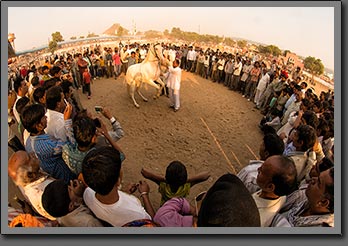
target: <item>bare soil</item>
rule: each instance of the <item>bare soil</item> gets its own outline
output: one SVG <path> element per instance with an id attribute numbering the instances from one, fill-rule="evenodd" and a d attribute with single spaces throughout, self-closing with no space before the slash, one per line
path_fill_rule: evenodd
<path id="1" fill-rule="evenodd" d="M 89 101 L 86 95 L 80 94 L 82 104 L 97 117 L 94 106 L 99 105 L 109 108 L 114 116 L 119 120 L 125 132 L 125 136 L 118 142 L 125 154 L 123 187 L 132 182 L 137 182 L 144 179 L 140 172 L 142 167 L 160 175 L 164 176 L 167 165 L 174 160 L 178 160 L 185 164 L 189 177 L 203 171 L 208 171 L 211 175 L 210 179 L 192 188 L 188 200 L 192 203 L 193 197 L 201 191 L 206 190 L 222 175 L 228 172 L 235 173 L 257 156 L 262 137 L 262 133 L 257 126 L 262 116 L 258 110 L 254 109 L 254 103 L 249 102 L 238 93 L 227 89 L 223 84 L 214 83 L 191 73 L 183 72 L 181 88 L 181 109 L 175 113 L 169 106 L 169 98 L 162 96 L 158 99 L 152 99 L 157 89 L 145 85 L 142 89 L 143 94 L 149 99 L 146 103 L 136 94 L 136 99 L 141 108 L 136 108 L 127 93 L 126 84 L 123 76 L 115 80 L 114 78 L 95 80 L 91 86 L 92 97 Z M 147 181 L 151 188 L 150 197 L 156 210 L 159 206 L 160 196 L 155 183 Z M 111 128 L 110 123 L 104 118 L 104 122 Z"/>

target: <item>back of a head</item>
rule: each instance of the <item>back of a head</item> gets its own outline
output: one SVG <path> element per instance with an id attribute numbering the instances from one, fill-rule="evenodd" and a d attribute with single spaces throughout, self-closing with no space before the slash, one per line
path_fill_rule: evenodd
<path id="1" fill-rule="evenodd" d="M 17 76 L 15 80 L 14 79 L 14 84 L 13 84 L 15 92 L 18 94 L 19 88 L 21 87 L 22 83 L 23 79 L 24 80 L 21 76 Z"/>
<path id="2" fill-rule="evenodd" d="M 55 180 L 47 185 L 45 188 L 41 198 L 43 208 L 52 216 L 55 217 L 60 217 L 64 216 L 69 213 L 69 209 L 70 199 L 68 190 L 68 186 L 65 182 L 64 180 Z"/>
<path id="3" fill-rule="evenodd" d="M 33 98 L 36 103 L 40 103 L 40 99 L 44 97 L 46 92 L 44 88 L 43 87 L 39 87 L 35 89 L 33 93 Z"/>
<path id="4" fill-rule="evenodd" d="M 284 151 L 284 143 L 282 139 L 276 134 L 275 134 L 269 133 L 271 134 L 266 134 L 263 139 L 265 147 L 265 150 L 268 152 L 269 156 L 276 155 L 281 155 Z"/>
<path id="5" fill-rule="evenodd" d="M 225 174 L 218 179 L 215 183 L 208 191 L 202 203 L 198 216 L 197 226 L 200 227 L 260 227 L 260 217 L 258 209 L 254 200 L 242 181 L 236 176 L 232 174 Z"/>
<path id="6" fill-rule="evenodd" d="M 47 109 L 53 110 L 56 109 L 57 105 L 57 103 L 61 101 L 62 94 L 61 94 L 63 91 L 61 87 L 59 86 L 54 86 L 50 88 L 49 88 L 46 93 L 46 101 Z"/>
<path id="7" fill-rule="evenodd" d="M 305 122 L 306 124 L 311 126 L 315 129 L 317 129 L 317 128 L 319 124 L 319 120 L 315 113 L 313 111 L 309 110 L 308 110 L 304 112 L 302 116 L 302 119 L 306 121 Z"/>
<path id="8" fill-rule="evenodd" d="M 30 99 L 27 97 L 25 96 L 21 98 L 17 101 L 16 108 L 16 109 L 19 114 L 20 115 L 21 115 L 24 108 L 29 103 Z"/>
<path id="9" fill-rule="evenodd" d="M 92 138 L 95 136 L 96 132 L 96 127 L 92 119 L 87 116 L 85 117 L 80 117 L 75 120 L 74 119 L 73 128 L 74 136 L 79 147 L 86 147 L 90 146 L 92 142 Z"/>
<path id="10" fill-rule="evenodd" d="M 44 118 L 45 114 L 45 107 L 40 104 L 35 104 L 27 106 L 22 110 L 21 118 L 21 121 L 24 128 L 30 133 L 34 133 L 34 134 L 38 133 L 36 126 L 36 124 L 40 123 L 43 116 Z"/>
<path id="11" fill-rule="evenodd" d="M 167 185 L 168 184 L 172 187 L 178 188 L 179 186 L 184 185 L 187 181 L 187 171 L 185 165 L 183 164 L 179 161 L 172 161 L 167 167 L 165 177 Z"/>
<path id="12" fill-rule="evenodd" d="M 274 194 L 281 196 L 288 195 L 294 191 L 297 187 L 297 172 L 296 167 L 293 160 L 289 157 L 281 155 L 277 155 L 278 160 L 277 165 L 277 170 L 274 174 L 272 178 L 272 183 L 273 183 L 275 187 Z"/>
<path id="13" fill-rule="evenodd" d="M 82 173 L 85 183 L 98 194 L 105 195 L 109 194 L 118 181 L 120 174 L 121 165 L 120 152 L 112 147 L 103 147 L 90 150 L 83 160 L 82 165 Z"/>

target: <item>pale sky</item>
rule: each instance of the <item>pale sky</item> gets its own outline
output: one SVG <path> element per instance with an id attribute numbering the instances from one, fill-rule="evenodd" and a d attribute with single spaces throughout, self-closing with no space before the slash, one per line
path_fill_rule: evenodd
<path id="1" fill-rule="evenodd" d="M 305 57 L 312 56 L 321 59 L 325 67 L 334 69 L 334 7 L 329 7 L 106 7 L 8 7 L 8 32 L 16 34 L 15 47 L 17 51 L 29 49 L 47 44 L 53 32 L 60 31 L 66 41 L 72 36 L 85 36 L 90 32 L 101 34 L 114 23 L 119 23 L 128 30 L 132 29 L 132 20 L 136 23 L 137 31 L 155 30 L 163 31 L 167 28 L 170 32 L 173 27 L 178 27 L 182 30 L 228 37 L 236 37 L 251 40 L 269 45 L 273 44 L 284 50 L 287 49 Z"/>

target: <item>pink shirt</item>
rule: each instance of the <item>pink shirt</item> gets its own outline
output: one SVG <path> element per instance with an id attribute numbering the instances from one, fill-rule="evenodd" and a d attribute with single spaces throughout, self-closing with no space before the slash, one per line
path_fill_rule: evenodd
<path id="1" fill-rule="evenodd" d="M 154 221 L 155 222 L 159 224 L 163 227 L 192 227 L 193 221 L 193 217 L 190 213 L 190 205 L 188 201 L 184 198 L 172 198 L 163 204 L 158 210 L 153 219 Z"/>
<path id="2" fill-rule="evenodd" d="M 119 54 L 117 53 L 118 54 L 114 54 L 112 57 L 113 60 L 115 65 L 121 65 L 121 62 Z"/>

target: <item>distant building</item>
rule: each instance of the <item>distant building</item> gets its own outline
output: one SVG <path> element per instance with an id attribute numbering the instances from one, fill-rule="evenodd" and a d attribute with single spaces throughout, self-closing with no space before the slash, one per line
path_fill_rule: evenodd
<path id="1" fill-rule="evenodd" d="M 108 36 L 112 36 L 117 35 L 117 33 L 119 29 L 121 26 L 120 24 L 116 23 L 115 23 L 101 34 Z M 129 32 L 128 30 L 124 28 L 125 32 L 123 33 L 127 34 Z"/>
<path id="2" fill-rule="evenodd" d="M 291 71 L 295 68 L 298 67 L 300 67 L 302 71 L 304 67 L 303 61 L 294 53 L 288 52 L 287 53 L 285 57 L 280 55 L 279 57 L 278 55 L 278 61 L 281 61 L 282 64 L 286 65 L 288 70 Z"/>

